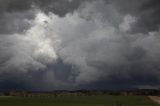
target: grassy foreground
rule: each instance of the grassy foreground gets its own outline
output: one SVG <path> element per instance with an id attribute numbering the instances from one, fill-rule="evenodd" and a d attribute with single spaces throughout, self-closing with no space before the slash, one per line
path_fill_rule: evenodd
<path id="1" fill-rule="evenodd" d="M 0 97 L 0 106 L 159 106 L 159 105 L 151 101 L 148 97 L 142 96 L 107 96 L 101 95 L 103 96 L 68 96 L 50 97 Z"/>

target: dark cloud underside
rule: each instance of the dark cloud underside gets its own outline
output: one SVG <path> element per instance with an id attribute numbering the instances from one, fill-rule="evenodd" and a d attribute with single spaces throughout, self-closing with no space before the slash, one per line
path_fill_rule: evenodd
<path id="1" fill-rule="evenodd" d="M 143 87 L 160 88 L 160 31 L 159 27 L 160 23 L 160 0 L 80 0 L 0 0 L 0 81 L 0 90 L 16 89 L 21 90 L 45 90 L 68 89 L 127 89 Z"/>

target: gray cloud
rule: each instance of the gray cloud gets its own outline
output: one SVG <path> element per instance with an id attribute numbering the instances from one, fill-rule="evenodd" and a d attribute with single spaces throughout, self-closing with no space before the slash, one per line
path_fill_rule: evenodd
<path id="1" fill-rule="evenodd" d="M 31 10 L 27 11 L 23 13 L 23 12 L 10 13 L 6 12 L 8 13 L 3 13 L 0 18 L 0 22 L 2 25 L 0 27 L 0 33 L 3 34 L 8 34 L 17 33 L 21 33 L 28 29 L 30 26 L 31 28 L 29 21 L 30 20 L 34 18 L 34 16 L 35 12 Z"/>
<path id="2" fill-rule="evenodd" d="M 34 0 L 26 0 L 28 1 L 24 0 L 11 0 L 13 1 L 9 0 L 1 0 L 0 3 L 0 11 L 3 12 L 9 12 L 20 11 L 24 11 L 30 9 L 31 5 L 31 2 Z"/>
<path id="3" fill-rule="evenodd" d="M 76 9 L 77 9 L 79 5 L 80 5 L 82 1 L 80 0 L 72 0 L 74 1 L 66 0 L 26 0 L 1 0 L 0 3 L 0 15 L 1 13 L 0 19 L 0 23 L 4 25 L 2 26 L 0 26 L 0 33 L 4 34 L 9 33 L 16 33 L 16 32 L 20 33 L 26 30 L 30 27 L 31 27 L 28 21 L 34 19 L 35 15 L 36 14 L 34 10 L 37 9 L 35 8 L 42 10 L 40 11 L 44 11 L 47 15 L 50 12 L 52 12 L 60 16 L 65 16 L 68 12 L 72 12 Z M 84 1 L 86 0 L 82 0 Z"/>
<path id="4" fill-rule="evenodd" d="M 97 86 L 101 86 L 97 89 L 106 88 L 121 88 L 126 87 L 128 88 L 144 86 L 152 86 L 157 87 L 160 83 L 159 74 L 160 76 L 159 57 L 160 52 L 159 35 L 160 31 L 158 28 L 159 23 L 154 23 L 150 24 L 149 18 L 146 17 L 145 20 L 142 20 L 144 16 L 149 16 L 154 20 L 159 16 L 149 12 L 150 9 L 155 12 L 157 11 L 158 7 L 152 9 L 152 5 L 146 4 L 151 1 L 142 0 L 141 2 L 131 0 L 133 7 L 129 6 L 130 2 L 129 0 L 111 1 L 106 1 L 102 0 L 96 1 L 78 1 L 80 0 L 66 1 L 58 0 L 54 2 L 50 0 L 44 1 L 29 1 L 28 5 L 23 11 L 19 11 L 20 8 L 16 2 L 21 3 L 21 2 L 15 0 L 15 3 L 8 5 L 11 9 L 2 9 L 4 13 L 0 21 L 2 24 L 4 21 L 4 27 L 0 27 L 1 34 L 0 35 L 0 51 L 2 51 L 0 57 L 0 76 L 2 76 L 0 80 L 0 88 L 7 89 L 12 88 L 16 89 L 15 85 L 18 85 L 17 89 L 36 89 L 41 90 L 86 88 L 93 89 Z M 4 84 L 10 84 L 9 88 Z M 145 26 L 142 28 L 144 22 Z M 14 81 L 11 79 L 17 79 Z"/>
<path id="5" fill-rule="evenodd" d="M 159 14 L 160 8 L 159 9 L 160 5 L 160 2 L 157 0 L 149 0 L 149 1 L 143 4 L 139 10 L 140 10 L 139 16 L 140 15 L 141 17 L 139 19 L 139 25 L 137 26 L 140 26 L 136 29 L 138 30 L 139 27 L 139 32 L 140 31 L 145 31 L 143 32 L 153 31 L 153 30 L 155 31 L 159 29 L 160 19 L 159 21 L 160 16 L 160 12 Z"/>
<path id="6" fill-rule="evenodd" d="M 57 14 L 61 16 L 64 16 L 66 13 L 71 12 L 78 8 L 78 7 L 81 3 L 82 2 L 87 1 L 85 0 L 1 0 L 0 3 L 0 12 L 14 12 L 21 11 L 23 12 L 32 8 L 34 7 L 32 6 L 36 6 L 38 8 L 42 8 L 40 9 L 47 13 L 50 11 L 55 12 L 53 13 Z"/>

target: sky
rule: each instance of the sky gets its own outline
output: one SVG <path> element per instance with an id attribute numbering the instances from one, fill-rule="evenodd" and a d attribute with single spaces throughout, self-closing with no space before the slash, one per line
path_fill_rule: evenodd
<path id="1" fill-rule="evenodd" d="M 137 88 L 154 89 L 160 88 L 160 12 L 160 0 L 0 0 L 0 78 L 0 90 L 45 90 L 43 91 L 60 90 L 95 89 L 133 89 Z"/>

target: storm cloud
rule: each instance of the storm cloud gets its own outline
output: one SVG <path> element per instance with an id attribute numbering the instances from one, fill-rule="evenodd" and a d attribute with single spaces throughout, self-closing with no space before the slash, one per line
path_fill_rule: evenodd
<path id="1" fill-rule="evenodd" d="M 158 88 L 160 83 L 160 55 L 160 41 L 159 16 L 158 12 L 160 3 L 155 0 L 144 0 L 140 1 L 136 0 L 112 0 L 53 0 L 31 0 L 25 1 L 21 0 L 5 1 L 2 0 L 0 4 L 0 23 L 2 24 L 0 27 L 0 89 L 16 89 L 39 90 L 70 89 L 114 89 L 129 88 L 150 87 Z"/>

